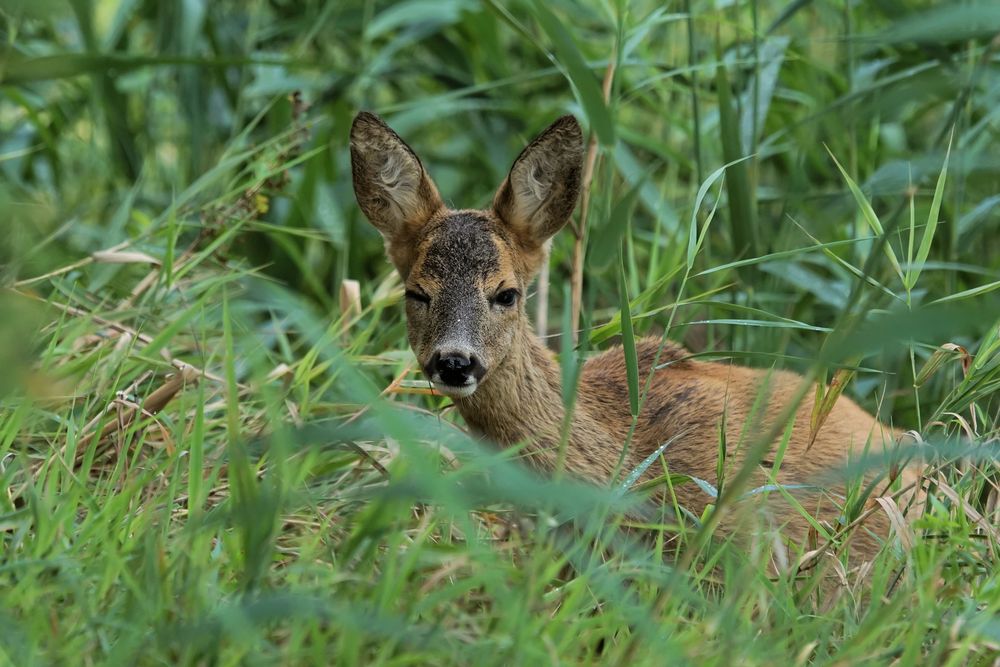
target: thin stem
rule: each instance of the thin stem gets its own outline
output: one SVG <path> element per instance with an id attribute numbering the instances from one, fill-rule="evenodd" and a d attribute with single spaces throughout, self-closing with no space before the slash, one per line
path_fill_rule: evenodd
<path id="1" fill-rule="evenodd" d="M 578 331 L 581 309 L 583 274 L 587 225 L 590 206 L 590 188 L 595 168 L 598 152 L 598 143 L 596 134 L 591 131 L 582 179 L 582 192 L 581 211 L 578 224 L 572 227 L 575 236 L 572 261 L 571 286 L 571 333 L 574 345 L 578 342 Z M 610 100 L 610 93 L 616 67 L 616 58 L 613 54 L 606 68 L 602 86 L 603 97 L 606 103 Z"/>
<path id="2" fill-rule="evenodd" d="M 542 264 L 537 283 L 535 324 L 538 336 L 544 339 L 547 335 L 548 327 L 547 320 L 549 296 L 549 284 L 550 274 L 549 257 L 552 245 L 548 245 L 545 250 L 546 256 Z"/>

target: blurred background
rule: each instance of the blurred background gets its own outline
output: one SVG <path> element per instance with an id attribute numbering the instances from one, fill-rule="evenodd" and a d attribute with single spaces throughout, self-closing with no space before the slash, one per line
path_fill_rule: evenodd
<path id="1" fill-rule="evenodd" d="M 560 113 L 576 114 L 597 140 L 585 270 L 593 324 L 607 322 L 617 310 L 616 249 L 621 240 L 637 331 L 660 332 L 668 320 L 694 349 L 788 354 L 792 367 L 819 347 L 821 332 L 853 305 L 852 291 L 878 236 L 844 176 L 864 193 L 904 265 L 918 248 L 949 146 L 948 182 L 921 280 L 904 289 L 889 262 L 872 266 L 869 308 L 927 301 L 996 281 L 1000 269 L 997 40 L 1000 10 L 994 3 L 883 0 L 861 3 L 835 1 L 519 2 L 416 0 L 397 2 L 6 1 L 2 4 L 5 53 L 0 70 L 0 198 L 5 212 L 4 280 L 35 277 L 127 240 L 147 252 L 169 237 L 182 239 L 240 226 L 225 242 L 223 261 L 249 266 L 303 295 L 321 312 L 336 314 L 339 285 L 346 277 L 360 281 L 364 303 L 389 273 L 378 235 L 361 217 L 353 199 L 346 142 L 350 120 L 359 108 L 377 111 L 416 149 L 449 203 L 461 207 L 484 207 L 521 146 Z M 142 272 L 130 264 L 109 264 L 83 274 L 69 273 L 74 299 L 122 297 Z M 548 329 L 557 330 L 576 245 L 572 231 L 559 236 L 553 254 Z M 679 309 L 661 307 L 678 299 L 679 269 L 687 261 L 692 219 L 701 226 L 714 213 Z M 391 311 L 365 344 L 367 350 L 402 347 L 399 314 Z M 885 382 L 895 390 L 901 381 L 892 373 L 855 387 L 862 396 Z M 901 348 L 873 365 L 888 369 L 911 365 Z M 703 271 L 772 254 L 771 258 L 735 270 Z M 989 326 L 956 333 L 967 347 Z M 726 189 L 715 171 L 732 162 Z M 606 104 L 600 87 L 611 66 Z"/>

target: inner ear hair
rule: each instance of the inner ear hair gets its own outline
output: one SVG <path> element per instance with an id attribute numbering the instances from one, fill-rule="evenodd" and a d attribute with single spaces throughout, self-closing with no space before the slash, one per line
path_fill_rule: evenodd
<path id="1" fill-rule="evenodd" d="M 427 174 L 415 152 L 386 124 L 377 115 L 361 111 L 355 118 L 351 129 L 350 144 L 353 185 L 358 204 L 367 218 L 385 237 L 390 255 L 395 262 L 399 255 L 406 254 L 401 246 L 411 244 L 414 236 L 433 214 L 442 207 L 443 203 L 434 184 Z"/>
<path id="2" fill-rule="evenodd" d="M 564 116 L 556 121 L 525 148 L 515 161 L 508 175 L 496 193 L 493 206 L 496 213 L 517 235 L 524 245 L 539 247 L 566 224 L 573 212 L 579 195 L 583 160 L 583 139 L 579 124 L 573 116 Z"/>

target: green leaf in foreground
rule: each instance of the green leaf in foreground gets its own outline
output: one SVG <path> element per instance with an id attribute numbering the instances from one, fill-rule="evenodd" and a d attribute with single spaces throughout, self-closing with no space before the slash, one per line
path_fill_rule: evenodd
<path id="1" fill-rule="evenodd" d="M 637 356 L 634 333 L 632 325 L 624 262 L 624 258 L 620 253 L 619 258 L 618 287 L 619 291 L 619 301 L 621 317 L 621 332 L 624 351 L 630 406 L 630 412 L 634 418 L 639 413 L 639 390 Z"/>

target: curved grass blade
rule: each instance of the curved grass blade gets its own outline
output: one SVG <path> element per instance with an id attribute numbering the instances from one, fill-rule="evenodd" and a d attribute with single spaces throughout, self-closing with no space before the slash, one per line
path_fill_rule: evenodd
<path id="1" fill-rule="evenodd" d="M 913 267 L 908 268 L 906 278 L 904 282 L 907 289 L 912 289 L 917 281 L 929 255 L 931 246 L 938 223 L 938 217 L 940 212 L 947 175 L 954 133 L 953 129 L 948 145 L 943 165 L 939 175 L 926 225 Z"/>
<path id="2" fill-rule="evenodd" d="M 752 155 L 747 155 L 727 163 L 712 172 L 699 188 L 693 209 L 690 222 L 687 255 L 687 266 L 690 270 L 693 265 L 694 259 L 704 239 L 705 234 L 712 219 L 713 215 L 708 216 L 700 236 L 698 232 L 697 215 L 711 186 L 731 167 L 753 157 Z M 713 214 L 718 205 L 717 201 L 712 210 Z"/>
<path id="3" fill-rule="evenodd" d="M 871 204 L 858 185 L 847 173 L 830 149 L 826 147 L 828 153 L 840 172 L 863 215 L 868 226 L 878 235 L 884 235 L 883 227 Z M 885 253 L 898 277 L 905 283 L 905 278 L 895 253 L 890 243 L 886 242 L 884 246 Z"/>

